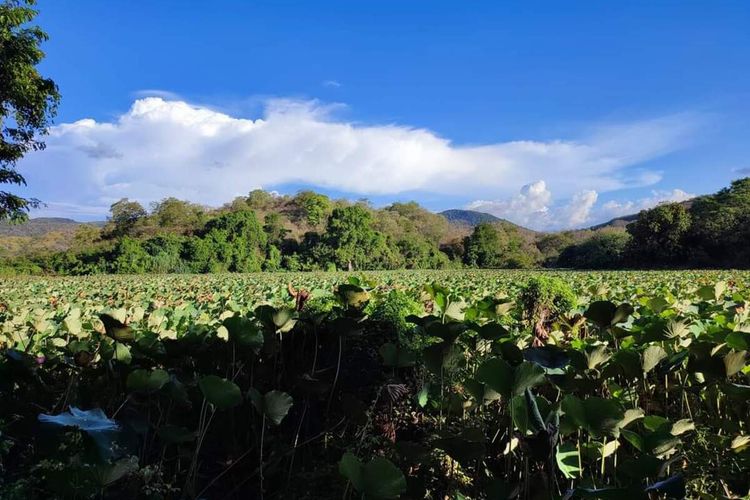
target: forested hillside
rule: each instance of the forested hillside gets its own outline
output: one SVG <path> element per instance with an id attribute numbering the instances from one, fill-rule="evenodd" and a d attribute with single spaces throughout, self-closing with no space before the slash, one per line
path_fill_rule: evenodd
<path id="1" fill-rule="evenodd" d="M 663 204 L 632 217 L 627 217 L 589 229 L 540 234 L 500 219 L 486 223 L 476 212 L 450 211 L 445 215 L 432 213 L 415 203 L 395 203 L 379 210 L 364 201 L 354 203 L 303 190 L 293 196 L 279 196 L 258 189 L 215 210 L 170 197 L 152 205 L 149 210 L 134 201 L 123 199 L 112 205 L 110 216 L 105 225 L 61 223 L 62 228 L 33 236 L 0 236 L 0 251 L 4 251 L 3 273 L 93 274 L 97 273 L 240 272 L 287 270 L 315 270 L 436 269 L 456 267 L 507 268 L 560 267 L 583 268 L 722 267 L 750 267 L 750 252 L 746 248 L 750 218 L 750 178 L 745 178 L 716 193 L 684 203 Z"/>

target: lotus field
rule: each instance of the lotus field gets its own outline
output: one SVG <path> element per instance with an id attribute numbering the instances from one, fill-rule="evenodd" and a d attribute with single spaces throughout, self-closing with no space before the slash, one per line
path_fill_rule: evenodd
<path id="1" fill-rule="evenodd" d="M 729 271 L 629 272 L 594 273 L 507 271 L 406 271 L 374 273 L 123 276 L 4 279 L 0 290 L 0 498 L 177 498 L 356 499 L 742 498 L 750 494 L 750 273 Z"/>

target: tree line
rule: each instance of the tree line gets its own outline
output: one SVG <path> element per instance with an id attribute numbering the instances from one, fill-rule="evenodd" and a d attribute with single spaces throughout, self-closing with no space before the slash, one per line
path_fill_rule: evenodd
<path id="1" fill-rule="evenodd" d="M 5 274 L 22 273 L 77 275 L 105 273 L 188 273 L 335 270 L 556 267 L 587 269 L 709 267 L 750 268 L 750 251 L 747 247 L 750 216 L 750 178 L 738 180 L 717 193 L 681 203 L 667 203 L 642 212 L 626 228 L 608 227 L 592 230 L 535 233 L 505 221 L 479 224 L 473 228 L 449 223 L 444 217 L 426 210 L 414 202 L 393 204 L 377 210 L 366 201 L 335 200 L 314 191 L 302 191 L 293 196 L 280 196 L 258 189 L 215 210 L 171 197 L 153 204 L 149 211 L 136 201 L 123 199 L 113 204 L 105 226 L 79 225 L 68 250 L 6 259 L 0 265 Z"/>

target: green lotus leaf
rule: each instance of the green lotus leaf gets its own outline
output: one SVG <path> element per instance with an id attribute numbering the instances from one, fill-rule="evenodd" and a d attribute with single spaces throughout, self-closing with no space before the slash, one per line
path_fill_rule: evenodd
<path id="1" fill-rule="evenodd" d="M 206 400 L 219 410 L 224 410 L 232 408 L 238 405 L 242 402 L 242 394 L 240 388 L 232 381 L 213 375 L 209 375 L 201 378 L 198 385 L 202 393 Z"/>
<path id="2" fill-rule="evenodd" d="M 504 396 L 509 397 L 512 393 L 514 385 L 514 370 L 506 361 L 501 358 L 495 357 L 487 360 L 482 363 L 477 370 L 476 375 L 476 379 L 498 393 Z"/>
<path id="3" fill-rule="evenodd" d="M 293 405 L 293 398 L 287 393 L 275 390 L 270 391 L 263 395 L 255 389 L 251 387 L 249 394 L 252 403 L 258 413 L 264 416 L 274 424 L 279 425 L 286 416 Z"/>
<path id="4" fill-rule="evenodd" d="M 157 436 L 165 442 L 171 444 L 179 444 L 193 441 L 197 436 L 195 432 L 179 426 L 173 425 L 166 425 L 159 428 L 156 432 Z"/>
<path id="5" fill-rule="evenodd" d="M 400 346 L 390 342 L 384 344 L 380 347 L 379 352 L 383 360 L 384 366 L 394 368 L 401 368 L 413 366 L 416 362 L 416 355 L 412 352 L 403 348 Z"/>
<path id="6" fill-rule="evenodd" d="M 407 485 L 404 475 L 394 464 L 384 457 L 376 457 L 364 465 L 361 460 L 351 453 L 345 453 L 339 463 L 339 471 L 352 485 L 357 492 L 365 498 L 375 500 L 397 498 L 406 491 Z"/>
<path id="7" fill-rule="evenodd" d="M 434 446 L 444 451 L 454 459 L 463 465 L 467 465 L 484 457 L 486 450 L 485 437 L 483 433 L 480 429 L 472 428 L 466 428 L 458 435 L 438 439 L 433 442 Z"/>
<path id="8" fill-rule="evenodd" d="M 619 433 L 619 424 L 623 419 L 625 415 L 623 410 L 617 402 L 609 399 L 605 399 L 597 397 L 589 397 L 583 400 L 571 395 L 567 395 L 563 400 L 561 406 L 563 412 L 567 415 L 581 428 L 585 430 L 595 437 L 603 437 L 608 435 L 617 436 Z"/>
<path id="9" fill-rule="evenodd" d="M 143 369 L 136 369 L 129 374 L 126 381 L 126 387 L 132 391 L 151 393 L 158 391 L 170 380 L 169 374 L 165 371 L 160 369 L 153 370 L 151 371 Z"/>
<path id="10" fill-rule="evenodd" d="M 617 311 L 617 306 L 613 303 L 609 301 L 595 301 L 590 303 L 588 309 L 584 312 L 584 316 L 601 328 L 610 327 Z"/>
<path id="11" fill-rule="evenodd" d="M 121 321 L 108 314 L 100 314 L 99 317 L 103 324 L 107 335 L 117 341 L 122 342 L 128 342 L 134 340 L 135 334 L 132 329 Z"/>

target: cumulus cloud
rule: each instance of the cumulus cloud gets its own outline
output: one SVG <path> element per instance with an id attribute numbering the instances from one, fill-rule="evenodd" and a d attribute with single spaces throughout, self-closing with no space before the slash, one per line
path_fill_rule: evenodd
<path id="1" fill-rule="evenodd" d="M 517 211 L 519 220 L 544 219 L 551 202 L 550 192 L 577 205 L 567 213 L 571 221 L 581 220 L 592 195 L 579 194 L 590 191 L 603 192 L 629 187 L 649 185 L 661 179 L 659 172 L 641 168 L 640 164 L 686 146 L 700 122 L 700 117 L 684 114 L 592 129 L 571 140 L 499 142 L 481 145 L 459 145 L 426 129 L 391 124 L 365 125 L 340 119 L 336 116 L 340 106 L 311 101 L 275 99 L 267 102 L 261 118 L 251 119 L 238 117 L 209 108 L 164 96 L 138 98 L 129 110 L 112 121 L 81 120 L 52 127 L 45 150 L 30 155 L 19 165 L 34 190 L 33 195 L 54 203 L 94 207 L 107 205 L 124 196 L 147 203 L 170 195 L 215 206 L 259 186 L 271 188 L 293 183 L 333 189 L 357 196 L 417 193 L 503 200 L 495 209 L 500 212 Z"/>
<path id="2" fill-rule="evenodd" d="M 592 210 L 598 198 L 598 193 L 593 190 L 585 190 L 575 193 L 566 204 L 553 203 L 553 195 L 544 180 L 539 181 L 523 186 L 518 194 L 510 198 L 492 201 L 478 200 L 467 204 L 467 209 L 485 212 L 529 228 L 540 230 L 579 227 L 590 220 Z"/>
<path id="3" fill-rule="evenodd" d="M 610 201 L 602 205 L 598 215 L 603 219 L 609 219 L 632 214 L 654 207 L 661 203 L 676 202 L 680 202 L 688 200 L 695 197 L 695 194 L 688 193 L 680 189 L 674 189 L 670 191 L 655 190 L 651 192 L 651 196 L 641 198 L 636 200 L 622 201 Z"/>
<path id="4" fill-rule="evenodd" d="M 586 190 L 575 194 L 567 205 L 562 211 L 562 226 L 567 228 L 574 227 L 580 227 L 591 220 L 592 211 L 598 198 L 598 193 L 593 190 Z"/>
<path id="5" fill-rule="evenodd" d="M 550 215 L 549 205 L 552 199 L 552 194 L 548 189 L 545 181 L 541 180 L 522 187 L 519 193 L 509 199 L 492 201 L 480 200 L 469 203 L 466 208 L 472 210 L 484 212 L 506 219 L 525 226 L 543 227 L 549 223 Z"/>
<path id="6" fill-rule="evenodd" d="M 542 180 L 522 187 L 519 194 L 505 200 L 487 201 L 479 200 L 468 204 L 465 208 L 488 213 L 532 229 L 542 230 L 568 229 L 585 227 L 619 217 L 634 214 L 666 202 L 678 202 L 687 200 L 697 196 L 679 189 L 669 191 L 657 190 L 652 191 L 650 196 L 628 201 L 610 201 L 597 205 L 599 194 L 594 190 L 583 190 L 576 193 L 565 202 L 553 202 L 553 195 Z"/>

